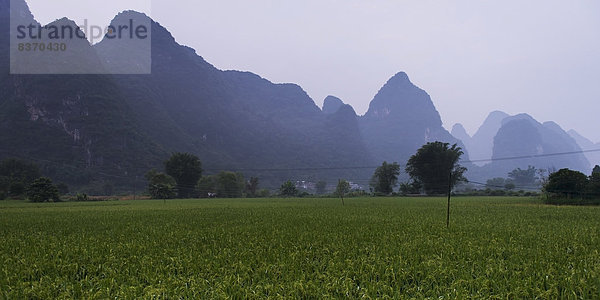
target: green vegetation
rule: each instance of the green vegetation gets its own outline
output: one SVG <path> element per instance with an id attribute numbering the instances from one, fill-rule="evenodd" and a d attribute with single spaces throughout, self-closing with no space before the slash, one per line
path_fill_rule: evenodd
<path id="1" fill-rule="evenodd" d="M 525 187 L 530 187 L 530 188 L 538 186 L 536 174 L 537 169 L 533 166 L 527 166 L 529 167 L 525 170 L 518 168 L 508 173 L 509 178 L 510 178 L 512 183 L 516 186 Z"/>
<path id="2" fill-rule="evenodd" d="M 426 194 L 434 195 L 444 194 L 448 193 L 449 185 L 451 190 L 458 182 L 465 180 L 463 174 L 468 170 L 459 164 L 460 157 L 464 154 L 461 148 L 455 144 L 451 146 L 449 143 L 437 142 L 430 142 L 421 147 L 407 162 L 405 171 L 409 174 L 412 180 L 421 184 Z"/>
<path id="3" fill-rule="evenodd" d="M 566 204 L 581 205 L 600 204 L 600 174 L 598 166 L 597 166 L 589 177 L 580 172 L 567 169 L 562 169 L 551 174 L 550 175 L 547 182 L 544 187 L 547 194 L 546 199 L 546 203 L 551 204 Z"/>
<path id="4" fill-rule="evenodd" d="M 283 183 L 280 188 L 280 195 L 286 197 L 292 197 L 298 195 L 298 191 L 295 185 L 295 184 L 290 181 L 287 181 Z"/>
<path id="5" fill-rule="evenodd" d="M 398 177 L 400 173 L 400 168 L 399 164 L 395 162 L 390 164 L 385 161 L 376 169 L 372 177 L 370 185 L 374 192 L 379 195 L 390 195 L 393 191 L 394 187 L 397 185 Z"/>
<path id="6" fill-rule="evenodd" d="M 214 196 L 222 198 L 240 198 L 244 196 L 244 191 L 247 184 L 251 185 L 254 184 L 256 185 L 248 188 L 258 189 L 258 179 L 254 182 L 250 182 L 246 183 L 244 178 L 241 173 L 223 171 L 217 174 L 201 177 L 196 186 L 196 190 L 201 198 L 213 198 Z"/>
<path id="7" fill-rule="evenodd" d="M 21 198 L 25 196 L 28 186 L 41 176 L 39 166 L 31 163 L 16 159 L 5 159 L 0 162 L 0 198 L 10 197 L 15 198 Z"/>
<path id="8" fill-rule="evenodd" d="M 344 207 L 335 199 L 289 199 L 236 199 L 102 202 L 33 204 L 13 201 L 0 202 L 0 298 L 16 299 L 31 298 L 186 298 L 203 299 L 226 298 L 402 298 L 510 298 L 519 299 L 596 298 L 600 293 L 600 222 L 600 207 L 544 206 L 533 200 L 518 198 L 457 198 L 453 200 L 451 228 L 445 229 L 445 198 L 348 198 Z"/>
<path id="9" fill-rule="evenodd" d="M 171 176 L 164 173 L 158 172 L 154 169 L 146 173 L 145 177 L 148 182 L 148 191 L 150 195 L 153 199 L 171 199 L 176 197 L 177 193 L 177 185 L 175 179 Z"/>
<path id="10" fill-rule="evenodd" d="M 165 163 L 165 173 L 174 178 L 177 184 L 177 193 L 179 197 L 184 198 L 192 197 L 195 192 L 194 188 L 201 177 L 202 171 L 202 165 L 198 157 L 189 153 L 174 153 Z"/>
<path id="11" fill-rule="evenodd" d="M 50 179 L 45 177 L 40 178 L 36 179 L 28 186 L 26 194 L 28 199 L 32 202 L 59 202 L 59 192 L 56 186 L 55 187 Z"/>

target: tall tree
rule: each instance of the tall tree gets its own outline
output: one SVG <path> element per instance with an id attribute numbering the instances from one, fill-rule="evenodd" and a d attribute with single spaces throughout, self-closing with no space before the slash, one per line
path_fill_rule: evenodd
<path id="1" fill-rule="evenodd" d="M 382 165 L 378 167 L 375 171 L 370 184 L 376 194 L 390 195 L 393 191 L 393 188 L 397 185 L 398 177 L 400 173 L 400 168 L 399 164 L 395 162 L 389 165 L 385 160 Z"/>
<path id="2" fill-rule="evenodd" d="M 201 163 L 198 157 L 192 154 L 186 153 L 174 153 L 165 163 L 165 169 L 166 173 L 174 178 L 177 184 L 178 198 L 187 198 L 193 196 L 196 185 L 201 177 L 202 172 Z"/>
<path id="3" fill-rule="evenodd" d="M 459 164 L 460 157 L 464 154 L 461 148 L 455 144 L 451 146 L 449 143 L 437 142 L 430 142 L 421 147 L 408 161 L 405 169 L 414 182 L 420 182 L 427 194 L 443 194 L 448 191 L 448 187 L 452 188 L 460 181 L 465 179 L 463 175 L 467 169 Z"/>
<path id="4" fill-rule="evenodd" d="M 336 190 L 336 194 L 341 198 L 343 206 L 344 204 L 345 206 L 344 200 L 344 196 L 348 193 L 350 192 L 351 188 L 349 182 L 345 180 L 341 179 L 338 182 L 338 184 Z"/>

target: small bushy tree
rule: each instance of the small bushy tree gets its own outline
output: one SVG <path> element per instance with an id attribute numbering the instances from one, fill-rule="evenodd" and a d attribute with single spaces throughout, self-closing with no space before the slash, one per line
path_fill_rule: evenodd
<path id="1" fill-rule="evenodd" d="M 376 194 L 388 195 L 392 193 L 394 188 L 397 184 L 398 178 L 400 172 L 400 168 L 399 164 L 395 162 L 390 164 L 384 161 L 382 165 L 378 167 L 375 171 L 370 184 Z"/>
<path id="2" fill-rule="evenodd" d="M 35 180 L 31 184 L 27 189 L 27 197 L 30 201 L 35 202 L 59 202 L 59 193 L 57 188 L 53 184 L 50 178 L 42 177 Z"/>
<path id="3" fill-rule="evenodd" d="M 288 181 L 282 184 L 280 188 L 280 195 L 286 197 L 293 197 L 298 195 L 298 191 L 295 185 L 295 184 L 288 180 Z"/>
<path id="4" fill-rule="evenodd" d="M 177 193 L 176 182 L 174 178 L 164 173 L 157 172 L 156 170 L 150 170 L 145 176 L 148 181 L 148 191 L 153 199 L 171 199 L 176 197 Z"/>
<path id="5" fill-rule="evenodd" d="M 580 172 L 567 169 L 562 169 L 554 173 L 549 176 L 548 182 L 545 187 L 545 190 L 549 193 L 556 195 L 567 197 L 569 199 L 573 198 L 573 196 L 582 196 L 588 184 L 588 177 L 584 174 Z"/>

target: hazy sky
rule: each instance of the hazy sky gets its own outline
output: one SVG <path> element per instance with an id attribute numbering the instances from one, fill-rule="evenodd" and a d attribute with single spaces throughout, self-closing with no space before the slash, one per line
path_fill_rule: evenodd
<path id="1" fill-rule="evenodd" d="M 370 101 L 387 79 L 399 71 L 407 72 L 412 81 L 430 94 L 448 130 L 457 122 L 463 123 L 472 135 L 490 111 L 499 110 L 512 114 L 527 112 L 540 121 L 556 120 L 565 130 L 574 129 L 596 142 L 600 139 L 600 0 L 571 1 L 542 0 L 534 1 L 459 1 L 307 0 L 299 1 L 265 0 L 224 0 L 214 1 L 192 0 L 152 0 L 120 0 L 97 1 L 83 0 L 28 0 L 36 19 L 44 23 L 66 15 L 74 19 L 86 18 L 107 24 L 117 12 L 129 8 L 143 10 L 171 31 L 179 43 L 190 46 L 217 68 L 252 71 L 274 82 L 292 82 L 301 85 L 320 107 L 327 94 L 335 95 L 352 105 L 360 115 L 367 110 Z"/>

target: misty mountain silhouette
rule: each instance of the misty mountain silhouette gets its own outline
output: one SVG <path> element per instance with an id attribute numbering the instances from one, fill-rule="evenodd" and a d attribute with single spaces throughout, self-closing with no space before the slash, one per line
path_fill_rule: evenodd
<path id="1" fill-rule="evenodd" d="M 77 46 L 79 59 L 118 74 L 106 75 L 9 75 L 9 0 L 0 0 L 0 24 L 4 34 L 0 35 L 0 143 L 2 147 L 0 158 L 15 156 L 33 160 L 41 164 L 46 174 L 92 193 L 101 193 L 106 184 L 128 189 L 151 168 L 162 168 L 162 162 L 173 152 L 189 152 L 200 156 L 206 174 L 225 170 L 242 170 L 248 176 L 260 176 L 262 186 L 275 188 L 287 179 L 337 182 L 340 177 L 366 184 L 374 168 L 352 168 L 378 165 L 383 161 L 404 163 L 425 142 L 441 141 L 460 144 L 467 151 L 478 146 L 466 146 L 443 128 L 440 116 L 428 94 L 413 84 L 406 73 L 400 72 L 388 80 L 371 101 L 369 109 L 364 116 L 357 116 L 353 108 L 336 97 L 327 97 L 322 111 L 299 85 L 291 84 L 275 84 L 253 73 L 219 70 L 201 57 L 191 48 L 178 44 L 168 30 L 145 15 L 132 11 L 121 12 L 110 24 L 120 24 L 130 19 L 151 24 L 151 62 L 146 61 L 147 49 L 115 40 L 104 40 L 92 46 L 82 41 Z M 559 147 L 548 141 L 555 138 L 565 143 L 572 142 L 552 126 L 529 121 L 502 124 L 503 114 L 494 112 L 467 144 L 483 145 L 486 155 L 507 155 L 511 153 L 529 153 L 541 146 L 544 153 L 573 147 Z M 24 21 L 36 22 L 24 1 L 17 1 L 13 8 Z M 150 62 L 151 75 L 127 75 L 128 71 L 142 72 Z M 584 167 L 584 160 L 564 161 L 576 167 Z M 474 167 L 474 174 L 487 175 Z M 527 134 L 522 141 L 516 134 Z M 493 166 L 500 171 L 509 167 Z M 56 63 L 72 63 L 67 59 Z"/>

